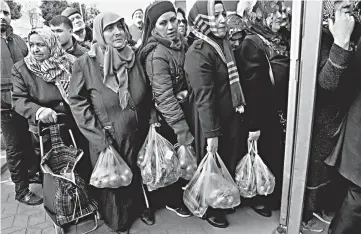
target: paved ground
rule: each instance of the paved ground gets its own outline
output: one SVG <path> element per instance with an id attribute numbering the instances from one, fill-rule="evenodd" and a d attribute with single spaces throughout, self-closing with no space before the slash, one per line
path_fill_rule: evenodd
<path id="1" fill-rule="evenodd" d="M 230 224 L 229 228 L 225 229 L 218 229 L 211 226 L 205 221 L 195 217 L 183 219 L 171 212 L 165 209 L 161 210 L 156 213 L 156 224 L 152 226 L 147 226 L 139 220 L 135 222 L 131 230 L 130 234 L 217 234 L 221 233 L 228 234 L 272 234 L 278 224 L 279 212 L 275 212 L 271 218 L 265 218 L 258 215 L 248 207 L 242 207 L 235 213 L 228 216 Z M 11 233 L 14 234 L 51 234 L 55 233 L 51 219 L 46 214 L 42 205 L 33 207 L 24 205 L 14 200 L 14 185 L 10 180 L 8 171 L 1 176 L 1 229 L 0 233 L 5 234 Z M 66 233 L 75 234 L 80 234 L 91 228 L 95 223 L 89 220 L 73 226 Z M 110 233 L 107 227 L 100 221 L 98 229 L 91 233 L 98 234 L 106 234 Z M 40 185 L 31 185 L 31 190 L 40 195 L 42 194 Z M 4 160 L 2 157 L 1 161 L 3 164 Z M 3 152 L 1 155 L 4 156 Z"/>

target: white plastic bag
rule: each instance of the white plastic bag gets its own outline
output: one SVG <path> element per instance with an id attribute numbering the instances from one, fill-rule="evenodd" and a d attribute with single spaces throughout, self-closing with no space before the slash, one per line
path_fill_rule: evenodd
<path id="1" fill-rule="evenodd" d="M 257 141 L 253 141 L 254 146 L 254 150 L 255 156 L 254 163 L 253 165 L 256 177 L 257 190 L 257 194 L 266 196 L 270 194 L 274 191 L 275 185 L 275 177 L 264 163 L 261 158 L 258 154 L 257 145 Z"/>
<path id="2" fill-rule="evenodd" d="M 225 209 L 236 207 L 240 204 L 240 196 L 238 188 L 218 154 L 215 154 L 208 152 L 201 162 L 195 174 L 186 187 L 183 196 L 184 203 L 193 214 L 199 217 L 203 216 L 209 206 L 214 208 Z"/>
<path id="3" fill-rule="evenodd" d="M 195 152 L 192 146 L 190 145 L 184 146 L 186 145 L 176 145 L 176 148 L 181 170 L 181 177 L 186 180 L 190 180 L 193 176 L 197 169 L 197 162 Z"/>
<path id="4" fill-rule="evenodd" d="M 237 184 L 240 191 L 241 196 L 247 198 L 251 198 L 257 195 L 256 177 L 252 162 L 254 153 L 253 145 L 249 140 L 248 143 L 248 152 L 241 160 L 238 164 L 236 168 L 236 173 L 235 178 L 236 184 Z"/>
<path id="5" fill-rule="evenodd" d="M 90 180 L 90 184 L 98 188 L 117 188 L 127 186 L 131 183 L 133 174 L 128 166 L 124 160 L 112 146 L 110 145 L 100 153 L 98 159 L 91 176 Z"/>
<path id="6" fill-rule="evenodd" d="M 173 145 L 163 137 L 157 133 L 155 127 L 151 126 L 146 140 L 143 145 L 138 155 L 138 161 L 137 163 L 140 168 L 143 182 L 147 186 L 149 191 L 157 190 L 157 189 L 168 186 L 176 182 L 179 178 L 181 174 L 179 161 L 175 150 Z"/>

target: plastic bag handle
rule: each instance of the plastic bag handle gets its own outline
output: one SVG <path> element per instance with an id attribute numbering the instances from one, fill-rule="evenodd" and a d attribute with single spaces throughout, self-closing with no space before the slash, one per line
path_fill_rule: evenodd
<path id="1" fill-rule="evenodd" d="M 257 140 L 254 140 L 253 143 L 254 146 L 253 149 L 256 155 L 258 155 L 258 151 Z"/>

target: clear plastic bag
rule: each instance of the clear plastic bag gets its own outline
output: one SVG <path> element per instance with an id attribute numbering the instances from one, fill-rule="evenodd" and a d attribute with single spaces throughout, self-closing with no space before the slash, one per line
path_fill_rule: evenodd
<path id="1" fill-rule="evenodd" d="M 251 198 L 257 195 L 256 177 L 255 174 L 253 166 L 252 157 L 253 159 L 252 154 L 254 154 L 253 143 L 252 145 L 250 141 L 248 141 L 248 152 L 237 165 L 236 170 L 235 180 L 238 187 L 240 191 L 241 196 L 247 198 Z"/>
<path id="2" fill-rule="evenodd" d="M 149 191 L 153 191 L 163 187 L 166 187 L 176 182 L 179 178 L 181 174 L 180 166 L 174 146 L 162 136 L 156 132 L 155 127 L 151 126 L 146 140 L 143 145 L 138 155 L 138 159 L 137 163 L 140 168 L 143 182 L 147 186 Z"/>
<path id="3" fill-rule="evenodd" d="M 258 154 L 257 145 L 257 141 L 254 141 L 254 148 L 255 157 L 253 165 L 256 177 L 257 190 L 257 194 L 266 196 L 272 193 L 273 193 L 275 186 L 275 177 L 264 163 L 261 158 Z"/>
<path id="4" fill-rule="evenodd" d="M 203 216 L 209 206 L 214 208 L 225 209 L 236 207 L 240 204 L 240 196 L 238 188 L 218 154 L 215 154 L 208 152 L 201 162 L 193 177 L 187 185 L 183 194 L 183 199 L 184 203 L 193 214 L 199 217 Z"/>
<path id="5" fill-rule="evenodd" d="M 195 152 L 192 146 L 190 145 L 184 146 L 186 145 L 176 145 L 176 148 L 181 170 L 181 177 L 186 180 L 190 180 L 193 176 L 197 169 L 197 162 Z"/>
<path id="6" fill-rule="evenodd" d="M 124 160 L 111 145 L 104 149 L 100 154 L 91 176 L 90 180 L 90 184 L 98 188 L 116 188 L 128 186 L 132 180 L 133 174 L 132 172 Z"/>

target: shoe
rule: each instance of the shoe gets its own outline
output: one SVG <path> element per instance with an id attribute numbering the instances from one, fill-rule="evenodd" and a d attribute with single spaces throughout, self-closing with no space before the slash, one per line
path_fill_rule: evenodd
<path id="1" fill-rule="evenodd" d="M 141 220 L 146 224 L 150 226 L 154 224 L 155 222 L 155 217 L 154 212 L 150 209 L 148 208 L 144 210 L 141 216 Z"/>
<path id="2" fill-rule="evenodd" d="M 177 208 L 173 208 L 169 206 L 166 206 L 166 210 L 167 209 L 174 212 L 179 216 L 183 218 L 186 218 L 192 216 L 192 215 L 188 208 L 184 205 L 181 205 L 183 206 Z"/>
<path id="3" fill-rule="evenodd" d="M 207 214 L 205 220 L 211 225 L 218 228 L 227 228 L 229 225 L 229 223 L 224 214 L 220 214 L 216 213 L 218 214 L 213 214 L 211 215 Z"/>
<path id="4" fill-rule="evenodd" d="M 272 210 L 264 206 L 261 208 L 256 207 L 258 206 L 252 206 L 252 209 L 258 214 L 265 217 L 271 217 L 272 215 Z"/>
<path id="5" fill-rule="evenodd" d="M 108 227 L 110 232 L 118 234 L 129 234 L 129 232 L 130 234 L 129 229 L 119 230 L 113 230 Z"/>
<path id="6" fill-rule="evenodd" d="M 30 191 L 29 192 L 24 195 L 24 196 L 20 198 L 17 198 L 15 199 L 22 203 L 29 205 L 39 205 L 43 203 L 43 199 Z"/>
<path id="7" fill-rule="evenodd" d="M 315 232 L 316 233 L 320 233 L 324 231 L 323 223 L 315 217 L 313 218 L 307 222 L 302 222 L 302 230 L 307 231 Z"/>
<path id="8" fill-rule="evenodd" d="M 334 216 L 334 214 L 329 214 L 331 215 L 326 214 L 323 210 L 321 213 L 317 212 L 314 212 L 313 215 L 315 217 L 326 224 L 330 225 L 332 220 Z"/>
<path id="9" fill-rule="evenodd" d="M 32 184 L 32 183 L 35 184 L 42 184 L 42 180 L 41 180 L 39 175 L 35 174 L 32 178 L 29 178 L 29 183 Z"/>

